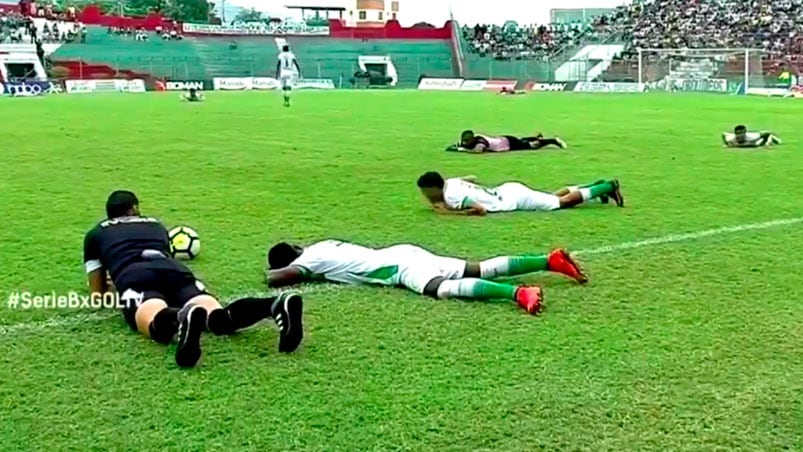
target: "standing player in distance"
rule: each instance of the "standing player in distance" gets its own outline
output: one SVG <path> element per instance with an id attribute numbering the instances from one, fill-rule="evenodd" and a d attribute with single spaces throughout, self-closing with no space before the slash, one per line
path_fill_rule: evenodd
<path id="1" fill-rule="evenodd" d="M 180 367 L 194 367 L 201 355 L 200 340 L 203 330 L 219 335 L 229 335 L 272 316 L 280 330 L 279 351 L 293 352 L 302 341 L 302 299 L 298 294 L 287 292 L 276 297 L 240 299 L 223 308 L 215 297 L 209 294 L 203 285 L 185 265 L 171 257 L 168 232 L 156 218 L 140 216 L 139 202 L 134 193 L 127 191 L 114 191 L 109 197 L 106 204 L 107 218 L 88 231 L 84 240 L 84 263 L 90 291 L 94 293 L 105 293 L 111 289 L 107 280 L 107 272 L 120 295 L 123 317 L 132 329 L 162 344 L 169 344 L 178 333 L 178 343 L 175 358 Z"/>
<path id="2" fill-rule="evenodd" d="M 568 146 L 561 138 L 544 138 L 541 133 L 535 136 L 518 138 L 514 136 L 495 136 L 480 134 L 475 134 L 472 130 L 467 130 L 462 132 L 459 143 L 451 146 L 445 150 L 450 151 L 476 153 L 487 153 L 518 151 L 535 150 L 551 145 L 564 149 Z"/>
<path id="3" fill-rule="evenodd" d="M 742 125 L 737 125 L 732 133 L 723 132 L 722 137 L 723 142 L 726 147 L 737 148 L 750 148 L 767 147 L 781 144 L 781 140 L 770 132 L 748 132 L 746 126 Z"/>
<path id="4" fill-rule="evenodd" d="M 445 179 L 437 172 L 428 172 L 419 177 L 416 185 L 438 214 L 456 214 L 482 216 L 489 212 L 536 211 L 550 211 L 570 208 L 592 199 L 606 197 L 614 200 L 619 207 L 624 207 L 624 201 L 618 180 L 600 180 L 592 184 L 564 188 L 554 193 L 537 191 L 517 182 L 508 182 L 495 187 L 487 187 L 477 184 L 474 176 Z"/>
<path id="5" fill-rule="evenodd" d="M 514 301 L 530 314 L 537 314 L 540 310 L 543 299 L 542 288 L 535 286 L 516 286 L 489 281 L 500 276 L 513 276 L 545 271 L 560 273 L 584 284 L 587 280 L 580 268 L 564 250 L 556 250 L 547 255 L 530 256 L 498 257 L 479 262 L 439 256 L 415 245 L 402 244 L 380 249 L 375 249 L 336 240 L 325 240 L 304 248 L 281 242 L 269 249 L 268 256 L 267 283 L 269 287 L 283 287 L 300 283 L 325 280 L 338 283 L 389 286 L 401 286 L 417 293 L 440 299 L 452 298 L 487 301 L 498 300 Z"/>
<path id="6" fill-rule="evenodd" d="M 290 94 L 292 90 L 292 87 L 300 76 L 301 70 L 295 55 L 290 51 L 290 47 L 287 45 L 283 45 L 282 51 L 279 55 L 276 70 L 276 78 L 280 81 L 284 96 L 284 107 L 290 107 Z"/>

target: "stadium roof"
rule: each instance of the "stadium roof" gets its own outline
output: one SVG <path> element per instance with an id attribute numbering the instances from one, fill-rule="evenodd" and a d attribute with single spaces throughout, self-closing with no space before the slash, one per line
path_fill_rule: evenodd
<path id="1" fill-rule="evenodd" d="M 325 6 L 285 6 L 285 8 L 290 9 L 301 9 L 317 11 L 346 11 L 346 8 L 341 6 L 333 6 L 329 7 Z"/>

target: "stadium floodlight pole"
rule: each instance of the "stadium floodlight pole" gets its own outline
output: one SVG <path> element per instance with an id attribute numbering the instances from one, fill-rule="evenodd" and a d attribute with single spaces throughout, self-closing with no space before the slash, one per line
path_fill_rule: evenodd
<path id="1" fill-rule="evenodd" d="M 745 60 L 744 69 L 744 81 L 743 83 L 745 96 L 747 94 L 749 86 L 749 63 L 750 65 L 749 56 L 750 50 L 746 48 L 744 52 L 744 62 Z M 763 73 L 763 66 L 761 69 Z"/>
<path id="2" fill-rule="evenodd" d="M 642 62 L 643 54 L 643 50 L 640 48 L 637 49 L 638 55 L 638 83 L 640 87 L 643 86 L 643 70 L 642 72 L 643 64 L 643 60 Z"/>

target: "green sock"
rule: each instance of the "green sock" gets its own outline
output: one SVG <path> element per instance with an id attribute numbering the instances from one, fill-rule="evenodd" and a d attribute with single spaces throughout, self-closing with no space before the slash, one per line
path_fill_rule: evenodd
<path id="1" fill-rule="evenodd" d="M 438 298 L 456 298 L 485 301 L 498 300 L 514 300 L 517 287 L 510 285 L 497 283 L 475 278 L 465 278 L 456 280 L 446 280 L 442 282 L 438 288 L 437 293 Z"/>
<path id="2" fill-rule="evenodd" d="M 544 254 L 539 256 L 518 256 L 509 258 L 509 275 L 515 275 L 544 271 L 548 270 L 548 257 Z"/>
<path id="3" fill-rule="evenodd" d="M 592 198 L 600 197 L 598 196 L 608 194 L 613 191 L 614 187 L 613 183 L 609 182 L 603 182 L 598 184 L 594 185 L 589 188 Z"/>
<path id="4" fill-rule="evenodd" d="M 600 179 L 592 183 L 581 185 L 578 186 L 578 188 L 590 188 L 596 185 L 602 184 L 605 183 L 605 180 Z"/>
<path id="5" fill-rule="evenodd" d="M 484 281 L 480 279 L 474 285 L 474 298 L 477 298 L 481 300 L 497 300 L 501 299 L 508 300 L 512 300 L 514 295 L 516 294 L 516 287 L 508 284 L 501 284 L 489 281 Z"/>
<path id="6" fill-rule="evenodd" d="M 501 276 L 513 276 L 544 271 L 548 270 L 548 258 L 545 254 L 538 256 L 511 256 L 497 257 L 480 262 L 480 274 L 481 278 L 495 278 Z"/>

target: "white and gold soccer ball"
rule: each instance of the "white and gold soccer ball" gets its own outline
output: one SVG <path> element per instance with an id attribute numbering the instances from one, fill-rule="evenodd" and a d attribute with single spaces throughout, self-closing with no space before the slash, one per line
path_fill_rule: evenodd
<path id="1" fill-rule="evenodd" d="M 192 228 L 185 226 L 179 226 L 169 230 L 169 237 L 171 249 L 173 257 L 182 260 L 190 260 L 194 259 L 199 255 L 201 246 L 200 238 L 197 232 Z"/>

